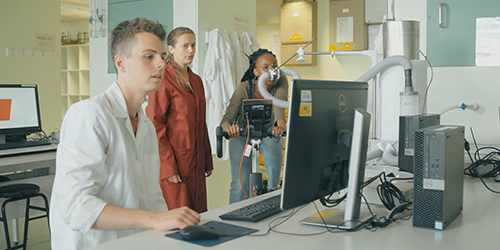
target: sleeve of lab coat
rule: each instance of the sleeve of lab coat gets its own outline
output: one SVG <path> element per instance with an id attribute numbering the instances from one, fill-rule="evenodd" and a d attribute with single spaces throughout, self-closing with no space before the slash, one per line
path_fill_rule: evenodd
<path id="1" fill-rule="evenodd" d="M 69 109 L 64 118 L 61 130 L 61 140 L 57 152 L 56 167 L 57 165 L 56 175 L 53 190 L 60 199 L 58 204 L 62 218 L 66 225 L 73 230 L 84 233 L 91 229 L 106 204 L 107 203 L 95 196 L 101 189 L 108 179 L 108 170 L 105 164 L 108 137 L 110 129 L 107 125 L 102 109 L 97 103 L 93 102 L 77 103 Z"/>
<path id="2" fill-rule="evenodd" d="M 205 160 L 206 164 L 205 169 L 208 170 L 212 170 L 214 169 L 213 164 L 212 153 L 211 146 L 209 138 L 207 126 L 203 126 L 205 127 L 204 131 L 205 129 L 205 155 L 206 159 Z"/>
<path id="3" fill-rule="evenodd" d="M 274 96 L 278 99 L 286 101 L 287 100 L 288 92 L 288 82 L 287 78 L 283 76 L 278 80 L 277 84 L 277 88 L 278 88 Z M 274 120 L 275 124 L 277 120 L 281 119 L 286 120 L 285 111 L 286 110 L 282 108 L 277 106 L 273 106 Z"/>
<path id="4" fill-rule="evenodd" d="M 166 124 L 167 115 L 170 105 L 170 99 L 168 90 L 165 83 L 166 79 L 164 79 L 160 85 L 158 90 L 150 93 L 148 96 L 148 105 L 146 108 L 146 112 L 156 129 L 159 146 L 159 152 L 161 165 L 160 170 L 160 179 L 162 179 L 179 174 L 178 166 L 172 146 L 168 137 L 168 128 Z M 171 77 L 165 71 L 164 78 Z"/>

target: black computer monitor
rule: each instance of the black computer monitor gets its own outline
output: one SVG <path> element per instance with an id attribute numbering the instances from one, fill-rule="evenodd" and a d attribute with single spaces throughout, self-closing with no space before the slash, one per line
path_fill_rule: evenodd
<path id="1" fill-rule="evenodd" d="M 9 141 L 9 136 L 13 136 L 18 135 L 22 137 L 29 134 L 42 131 L 40 114 L 38 96 L 37 85 L 4 84 L 0 84 L 0 143 L 5 143 L 5 141 Z"/>
<path id="2" fill-rule="evenodd" d="M 368 85 L 366 82 L 327 81 L 317 80 L 303 80 L 293 80 L 291 84 L 290 103 L 286 144 L 281 207 L 284 210 L 302 205 L 346 188 L 349 182 L 349 162 L 351 151 L 351 142 L 355 113 L 355 109 L 366 109 Z M 364 145 L 367 144 L 368 136 L 366 131 L 366 135 Z M 368 125 L 364 128 L 369 127 L 369 114 L 368 117 Z M 366 150 L 363 156 L 366 160 Z M 321 219 L 320 225 L 324 225 Z M 362 162 L 363 167 L 366 162 Z"/>

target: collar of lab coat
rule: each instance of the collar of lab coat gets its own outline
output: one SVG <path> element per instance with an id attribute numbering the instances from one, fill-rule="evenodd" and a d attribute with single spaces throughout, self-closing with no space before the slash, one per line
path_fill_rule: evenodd
<path id="1" fill-rule="evenodd" d="M 135 138 L 136 143 L 138 146 L 147 134 L 150 128 L 147 125 L 148 118 L 146 116 L 143 109 L 141 107 L 138 111 L 138 128 L 137 133 L 134 137 L 134 135 L 132 127 L 129 116 L 126 102 L 122 92 L 120 88 L 115 81 L 108 89 L 106 92 L 109 93 L 109 97 L 112 109 L 113 115 L 117 118 L 123 118 L 125 125 L 129 131 L 131 136 Z"/>

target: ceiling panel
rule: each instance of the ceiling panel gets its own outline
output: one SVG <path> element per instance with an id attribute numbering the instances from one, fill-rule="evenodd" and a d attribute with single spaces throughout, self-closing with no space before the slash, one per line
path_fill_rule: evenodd
<path id="1" fill-rule="evenodd" d="M 89 8 L 89 0 L 61 0 L 61 22 L 68 22 L 82 20 L 88 20 L 89 16 L 88 10 Z"/>

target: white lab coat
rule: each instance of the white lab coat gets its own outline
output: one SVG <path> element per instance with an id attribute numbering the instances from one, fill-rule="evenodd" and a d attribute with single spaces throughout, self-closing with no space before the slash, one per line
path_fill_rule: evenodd
<path id="1" fill-rule="evenodd" d="M 243 52 L 242 62 L 242 66 L 244 70 L 243 72 L 245 72 L 249 67 L 249 61 L 248 57 L 255 51 L 251 48 L 252 43 L 251 39 L 247 32 L 243 32 L 243 33 L 239 35 L 240 50 Z M 240 76 L 243 77 L 243 76 L 244 75 Z"/>
<path id="2" fill-rule="evenodd" d="M 155 128 L 142 109 L 139 110 L 137 135 L 134 136 L 124 97 L 118 85 L 114 82 L 105 92 L 97 96 L 72 105 L 65 115 L 61 129 L 60 143 L 57 150 L 56 167 L 56 172 L 50 207 L 51 243 L 53 250 L 63 249 L 65 250 L 82 249 L 94 246 L 142 231 L 138 230 L 107 231 L 90 229 L 106 204 L 132 209 L 138 209 L 152 211 L 166 211 L 167 207 L 161 193 L 159 182 L 159 175 L 160 163 L 158 152 L 158 146 Z"/>
<path id="3" fill-rule="evenodd" d="M 206 113 L 207 127 L 212 150 L 212 154 L 216 154 L 216 127 L 219 126 L 229 102 L 231 96 L 234 91 L 233 73 L 232 62 L 232 50 L 229 42 L 229 38 L 225 38 L 220 34 L 218 29 L 215 29 L 209 32 L 209 43 L 205 60 L 203 74 L 203 80 L 207 105 Z M 228 143 L 224 141 L 224 152 L 228 152 Z M 226 153 L 222 160 L 228 159 L 228 155 Z"/>
<path id="4" fill-rule="evenodd" d="M 240 44 L 238 36 L 236 32 L 233 32 L 230 38 L 231 40 L 231 46 L 233 50 L 234 56 L 234 64 L 235 78 L 236 80 L 235 85 L 235 89 L 240 82 L 244 74 L 248 67 L 246 69 L 244 62 L 246 61 L 248 65 L 248 59 L 241 50 Z"/>

